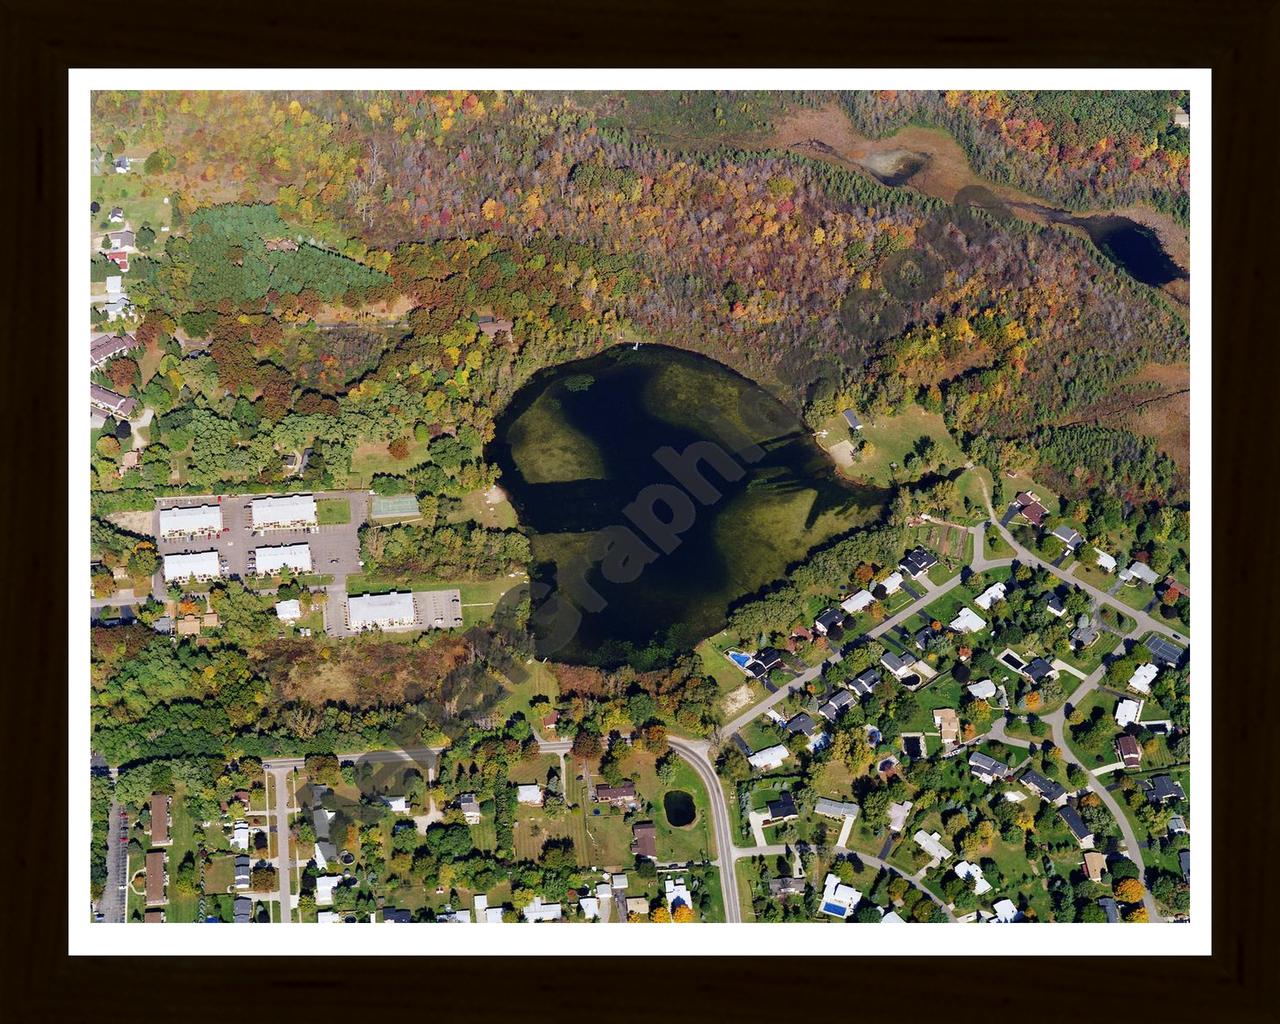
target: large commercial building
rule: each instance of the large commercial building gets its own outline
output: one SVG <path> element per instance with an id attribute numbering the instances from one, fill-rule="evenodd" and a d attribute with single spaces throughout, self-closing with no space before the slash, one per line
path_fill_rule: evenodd
<path id="1" fill-rule="evenodd" d="M 309 573 L 313 570 L 310 547 L 307 543 L 255 548 L 255 570 L 258 575 L 274 575 L 286 569 L 301 573 Z"/>
<path id="2" fill-rule="evenodd" d="M 190 579 L 200 580 L 217 578 L 221 573 L 218 551 L 213 550 L 199 553 L 165 554 L 163 561 L 163 574 L 165 582 L 182 581 Z"/>
<path id="3" fill-rule="evenodd" d="M 351 597 L 348 601 L 348 621 L 351 629 L 357 631 L 373 628 L 387 629 L 413 626 L 416 622 L 415 602 L 412 593 L 394 593 Z"/>
<path id="4" fill-rule="evenodd" d="M 317 525 L 317 511 L 315 497 L 309 493 L 280 496 L 270 496 L 253 500 L 251 504 L 251 525 L 254 530 L 303 528 Z"/>
<path id="5" fill-rule="evenodd" d="M 184 507 L 162 508 L 159 512 L 159 532 L 162 539 L 177 536 L 212 535 L 220 533 L 223 528 L 221 506 L 216 504 Z"/>

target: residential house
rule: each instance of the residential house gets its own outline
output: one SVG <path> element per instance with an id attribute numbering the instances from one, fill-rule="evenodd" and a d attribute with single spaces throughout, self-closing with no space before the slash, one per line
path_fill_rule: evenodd
<path id="1" fill-rule="evenodd" d="M 883 589 L 885 597 L 895 594 L 901 587 L 904 581 L 902 573 L 895 571 L 877 584 L 876 583 L 874 589 L 878 588 Z"/>
<path id="2" fill-rule="evenodd" d="M 144 923 L 164 923 L 166 920 L 166 914 L 164 908 L 150 908 L 145 911 L 144 916 Z"/>
<path id="3" fill-rule="evenodd" d="M 886 911 L 882 910 L 881 924 L 890 923 L 906 923 L 902 917 L 897 912 L 892 910 Z"/>
<path id="4" fill-rule="evenodd" d="M 774 745 L 754 752 L 748 756 L 748 761 L 754 770 L 761 771 L 767 771 L 781 766 L 789 755 L 787 748 L 782 745 Z"/>
<path id="5" fill-rule="evenodd" d="M 776 898 L 784 899 L 796 896 L 803 896 L 806 886 L 806 880 L 805 877 L 785 877 L 769 879 L 769 894 Z"/>
<path id="6" fill-rule="evenodd" d="M 541 896 L 535 896 L 531 902 L 523 909 L 522 915 L 527 923 L 539 923 L 549 921 L 556 921 L 562 919 L 562 909 L 560 903 L 544 903 Z"/>
<path id="7" fill-rule="evenodd" d="M 955 618 L 949 624 L 949 628 L 955 632 L 962 633 L 978 632 L 986 627 L 986 622 L 969 608 L 967 606 L 962 608 Z"/>
<path id="8" fill-rule="evenodd" d="M 599 901 L 596 897 L 586 896 L 580 896 L 578 902 L 579 907 L 582 914 L 585 919 L 591 921 L 599 919 L 600 913 L 599 909 L 600 905 Z"/>
<path id="9" fill-rule="evenodd" d="M 815 806 L 815 812 L 820 815 L 838 819 L 856 819 L 860 811 L 860 807 L 857 803 L 837 801 L 826 797 L 817 799 Z"/>
<path id="10" fill-rule="evenodd" d="M 1036 657 L 1023 666 L 1022 674 L 1032 682 L 1038 685 L 1049 679 L 1056 679 L 1058 674 L 1049 661 L 1042 657 Z"/>
<path id="11" fill-rule="evenodd" d="M 542 726 L 545 732 L 557 732 L 559 716 L 558 710 L 552 710 L 542 718 Z"/>
<path id="12" fill-rule="evenodd" d="M 824 730 L 820 727 L 808 713 L 800 712 L 785 723 L 785 730 L 792 735 L 803 735 L 808 741 L 809 750 L 813 750 L 820 746 L 825 736 Z"/>
<path id="13" fill-rule="evenodd" d="M 251 877 L 251 864 L 250 857 L 246 854 L 235 855 L 234 864 L 234 887 L 238 890 L 245 890 L 249 888 Z"/>
<path id="14" fill-rule="evenodd" d="M 992 886 L 985 878 L 984 873 L 979 865 L 971 863 L 966 860 L 962 860 L 955 865 L 954 870 L 957 876 L 973 885 L 973 891 L 976 896 L 981 896 L 992 890 Z"/>
<path id="15" fill-rule="evenodd" d="M 1137 667 L 1128 681 L 1127 685 L 1128 689 L 1133 690 L 1145 696 L 1150 694 L 1151 686 L 1158 674 L 1158 668 L 1155 664 L 1146 663 Z"/>
<path id="16" fill-rule="evenodd" d="M 1041 527 L 1048 515 L 1048 511 L 1034 492 L 1019 492 L 1016 496 L 1015 501 L 1021 514 L 1034 526 Z"/>
<path id="17" fill-rule="evenodd" d="M 820 635 L 825 636 L 838 627 L 843 619 L 843 615 L 839 610 L 829 608 L 820 613 L 815 620 L 814 628 Z"/>
<path id="18" fill-rule="evenodd" d="M 1185 800 L 1185 793 L 1181 785 L 1166 774 L 1141 780 L 1141 787 L 1149 803 L 1155 806 L 1160 806 L 1172 800 Z"/>
<path id="19" fill-rule="evenodd" d="M 406 796 L 382 796 L 382 803 L 393 812 L 402 815 L 406 815 L 410 813 L 410 807 Z"/>
<path id="20" fill-rule="evenodd" d="M 1146 562 L 1139 560 L 1134 560 L 1127 570 L 1120 572 L 1120 578 L 1126 582 L 1131 582 L 1135 580 L 1153 586 L 1157 583 L 1159 577 L 1149 566 Z"/>
<path id="21" fill-rule="evenodd" d="M 251 923 L 253 902 L 249 897 L 245 896 L 235 897 L 233 908 L 234 918 L 234 923 Z"/>
<path id="22" fill-rule="evenodd" d="M 249 830 L 247 822 L 243 820 L 238 820 L 233 823 L 231 838 L 231 845 L 236 849 L 243 851 L 249 850 Z"/>
<path id="23" fill-rule="evenodd" d="M 1015 904 L 1010 899 L 1006 898 L 993 903 L 994 916 L 990 923 L 1015 923 L 1019 921 L 1022 915 Z"/>
<path id="24" fill-rule="evenodd" d="M 481 806 L 474 793 L 466 793 L 459 796 L 458 805 L 467 825 L 479 825 L 482 819 Z"/>
<path id="25" fill-rule="evenodd" d="M 446 908 L 445 912 L 438 915 L 436 919 L 437 923 L 472 923 L 471 912 L 464 909 L 450 909 Z"/>
<path id="26" fill-rule="evenodd" d="M 108 217 L 109 223 L 122 223 L 124 220 L 124 212 L 122 208 L 117 206 L 110 209 Z"/>
<path id="27" fill-rule="evenodd" d="M 1190 853 L 1189 848 L 1179 851 L 1178 858 L 1181 873 L 1185 881 L 1190 882 Z"/>
<path id="28" fill-rule="evenodd" d="M 1058 813 L 1078 843 L 1084 848 L 1091 848 L 1093 844 L 1094 834 L 1092 830 L 1083 820 L 1075 808 L 1069 803 L 1065 803 L 1058 808 Z"/>
<path id="29" fill-rule="evenodd" d="M 1124 734 L 1116 738 L 1115 745 L 1116 753 L 1126 769 L 1134 770 L 1141 766 L 1142 750 L 1135 736 Z"/>
<path id="30" fill-rule="evenodd" d="M 1009 773 L 1009 766 L 985 754 L 976 751 L 970 755 L 968 762 L 972 774 L 988 785 L 999 779 L 1005 778 Z"/>
<path id="31" fill-rule="evenodd" d="M 1006 599 L 1006 586 L 1004 582 L 998 582 L 993 584 L 976 597 L 974 603 L 982 610 L 989 611 L 993 604 Z"/>
<path id="32" fill-rule="evenodd" d="M 382 923 L 412 923 L 413 919 L 413 912 L 406 908 L 384 907 L 382 911 Z"/>
<path id="33" fill-rule="evenodd" d="M 1139 721 L 1144 702 L 1140 700 L 1126 699 L 1118 701 L 1114 714 L 1115 720 L 1118 726 L 1123 729 L 1134 723 Z"/>
<path id="34" fill-rule="evenodd" d="M 913 804 L 910 800 L 891 804 L 888 813 L 889 829 L 895 834 L 902 832 L 909 817 Z"/>
<path id="35" fill-rule="evenodd" d="M 132 350 L 138 346 L 134 335 L 130 334 L 121 335 L 99 334 L 90 338 L 90 355 L 91 369 L 101 366 L 116 356 Z"/>
<path id="36" fill-rule="evenodd" d="M 316 878 L 315 898 L 318 906 L 332 906 L 335 890 L 344 884 L 345 878 L 339 875 L 324 875 Z"/>
<path id="37" fill-rule="evenodd" d="M 1060 784 L 1032 770 L 1027 770 L 1021 777 L 1020 782 L 1043 799 L 1052 804 L 1058 804 L 1066 798 L 1066 791 Z"/>
<path id="38" fill-rule="evenodd" d="M 642 919 L 646 918 L 649 913 L 649 904 L 647 899 L 643 897 L 628 897 L 625 903 L 627 916 L 636 915 Z"/>
<path id="39" fill-rule="evenodd" d="M 850 431 L 857 431 L 862 429 L 862 423 L 852 410 L 844 410 L 841 415 Z"/>
<path id="40" fill-rule="evenodd" d="M 762 665 L 767 672 L 771 672 L 779 668 L 783 667 L 783 653 L 775 647 L 765 647 L 756 652 L 754 659 Z"/>
<path id="41" fill-rule="evenodd" d="M 91 383 L 89 388 L 91 406 L 116 417 L 128 419 L 132 416 L 138 406 L 136 400 Z"/>
<path id="42" fill-rule="evenodd" d="M 841 882 L 838 876 L 830 872 L 825 878 L 823 891 L 819 907 L 820 912 L 843 920 L 848 918 L 862 898 L 862 894 L 850 885 Z"/>
<path id="43" fill-rule="evenodd" d="M 633 838 L 630 847 L 630 852 L 635 856 L 644 857 L 657 861 L 657 852 L 656 825 L 651 821 L 635 822 L 632 827 Z"/>
<path id="44" fill-rule="evenodd" d="M 518 803 L 527 805 L 540 806 L 543 804 L 543 790 L 541 786 L 537 784 L 519 784 L 517 788 L 517 795 Z"/>
<path id="45" fill-rule="evenodd" d="M 1076 627 L 1070 635 L 1070 641 L 1078 651 L 1086 649 L 1096 642 L 1100 634 L 1098 627 L 1094 625 L 1089 615 L 1083 613 L 1077 618 Z"/>
<path id="46" fill-rule="evenodd" d="M 875 602 L 875 598 L 871 591 L 863 589 L 843 601 L 840 607 L 847 614 L 855 614 L 865 609 Z"/>
<path id="47" fill-rule="evenodd" d="M 900 568 L 914 579 L 918 578 L 938 563 L 938 558 L 930 551 L 922 547 L 917 547 L 906 555 L 900 564 Z"/>
<path id="48" fill-rule="evenodd" d="M 132 162 L 130 158 L 126 156 L 120 156 L 113 161 L 113 168 L 115 172 L 119 174 L 128 173 Z"/>
<path id="49" fill-rule="evenodd" d="M 1100 882 L 1107 867 L 1106 857 L 1101 853 L 1090 849 L 1083 854 L 1083 864 L 1087 877 L 1094 882 Z"/>
<path id="50" fill-rule="evenodd" d="M 833 695 L 818 708 L 818 713 L 827 720 L 833 722 L 852 704 L 856 702 L 854 695 L 849 690 L 841 689 L 836 691 Z"/>
<path id="51" fill-rule="evenodd" d="M 625 781 L 618 786 L 598 785 L 594 787 L 594 800 L 598 803 L 606 803 L 616 807 L 634 808 L 637 804 L 636 788 L 633 781 Z"/>
<path id="52" fill-rule="evenodd" d="M 932 716 L 935 728 L 939 733 L 941 740 L 944 745 L 957 743 L 960 736 L 960 720 L 955 710 L 950 708 L 939 708 L 933 710 Z"/>
<path id="53" fill-rule="evenodd" d="M 692 909 L 693 903 L 689 890 L 683 877 L 675 878 L 668 876 L 664 881 L 664 898 L 669 910 L 673 912 L 681 906 Z"/>
<path id="54" fill-rule="evenodd" d="M 1096 903 L 1102 910 L 1105 916 L 1106 923 L 1118 923 L 1120 920 L 1120 914 L 1117 902 L 1114 898 L 1108 896 L 1099 898 Z"/>
<path id="55" fill-rule="evenodd" d="M 1068 551 L 1074 552 L 1083 541 L 1082 536 L 1074 529 L 1064 524 L 1054 527 L 1051 535 L 1061 541 Z"/>
<path id="56" fill-rule="evenodd" d="M 922 828 L 913 835 L 914 842 L 919 846 L 933 859 L 937 861 L 946 861 L 952 856 L 952 852 L 941 843 L 941 835 L 936 831 L 927 834 Z"/>
<path id="57" fill-rule="evenodd" d="M 876 669 L 869 667 L 845 685 L 859 697 L 869 695 L 882 680 Z M 907 664 L 914 665 L 914 658 Z M 900 677 L 899 672 L 894 673 Z M 881 663 L 885 664 L 883 658 Z"/>
<path id="58" fill-rule="evenodd" d="M 279 621 L 286 623 L 290 623 L 299 621 L 302 615 L 300 602 L 297 600 L 288 600 L 276 603 L 275 610 Z"/>
<path id="59" fill-rule="evenodd" d="M 171 797 L 165 794 L 153 793 L 150 798 L 150 818 L 151 846 L 168 846 L 172 841 L 169 831 L 171 820 Z"/>
<path id="60" fill-rule="evenodd" d="M 913 674 L 912 670 L 917 660 L 914 654 L 905 651 L 900 654 L 888 650 L 881 658 L 880 664 L 900 680 L 904 679 Z"/>
<path id="61" fill-rule="evenodd" d="M 766 806 L 766 816 L 762 822 L 763 826 L 777 825 L 787 821 L 793 820 L 798 817 L 798 811 L 792 795 L 789 791 L 783 791 L 777 799 L 768 802 Z"/>
<path id="62" fill-rule="evenodd" d="M 504 333 L 510 335 L 514 325 L 512 320 L 506 319 L 500 319 L 490 315 L 476 316 L 476 323 L 481 332 L 491 340 L 499 334 Z"/>
<path id="63" fill-rule="evenodd" d="M 121 230 L 108 232 L 106 236 L 110 243 L 110 249 L 118 251 L 135 251 L 136 235 L 132 230 L 123 229 Z"/>
<path id="64" fill-rule="evenodd" d="M 998 690 L 992 679 L 985 679 L 969 684 L 966 688 L 969 693 L 977 699 L 986 701 L 990 703 L 997 694 Z"/>
<path id="65" fill-rule="evenodd" d="M 1065 614 L 1066 608 L 1065 603 L 1060 594 L 1054 593 L 1050 597 L 1046 605 L 1046 611 L 1050 614 L 1057 618 L 1061 618 Z"/>
<path id="66" fill-rule="evenodd" d="M 1167 831 L 1169 835 L 1187 834 L 1189 831 L 1184 818 L 1180 815 L 1171 815 L 1168 820 L 1167 825 Z"/>
<path id="67" fill-rule="evenodd" d="M 1114 556 L 1094 546 L 1093 550 L 1095 554 L 1095 564 L 1108 573 L 1114 573 L 1117 568 L 1117 563 Z"/>
<path id="68" fill-rule="evenodd" d="M 145 900 L 148 907 L 162 905 L 168 902 L 166 889 L 168 878 L 166 868 L 166 853 L 162 850 L 147 852 L 145 859 Z"/>

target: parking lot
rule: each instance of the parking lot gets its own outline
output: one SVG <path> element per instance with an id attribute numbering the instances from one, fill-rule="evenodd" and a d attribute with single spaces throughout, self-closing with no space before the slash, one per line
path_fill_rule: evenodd
<path id="1" fill-rule="evenodd" d="M 159 509 L 217 503 L 222 509 L 223 531 L 215 537 L 157 539 L 160 555 L 217 550 L 227 576 L 246 577 L 248 557 L 254 548 L 303 543 L 310 544 L 313 574 L 332 575 L 344 591 L 346 576 L 360 571 L 358 531 L 367 518 L 368 493 L 364 491 L 340 492 L 315 492 L 315 499 L 347 499 L 351 508 L 350 522 L 299 529 L 269 530 L 255 533 L 250 528 L 250 502 L 265 495 L 212 496 L 157 499 L 157 510 L 153 515 L 153 532 L 159 537 Z"/>

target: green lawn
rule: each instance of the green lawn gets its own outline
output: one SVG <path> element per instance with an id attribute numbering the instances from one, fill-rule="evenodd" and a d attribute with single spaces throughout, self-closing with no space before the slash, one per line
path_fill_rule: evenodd
<path id="1" fill-rule="evenodd" d="M 354 487 L 368 487 L 374 475 L 381 474 L 400 475 L 410 468 L 420 464 L 426 460 L 428 442 L 411 437 L 408 440 L 409 455 L 403 460 L 398 460 L 391 456 L 387 444 L 368 443 L 359 445 L 352 454 L 350 472 L 347 485 Z"/>
<path id="2" fill-rule="evenodd" d="M 507 677 L 504 682 L 508 691 L 507 695 L 500 703 L 497 710 L 505 720 L 517 712 L 522 712 L 541 733 L 541 720 L 553 705 L 558 694 L 558 681 L 546 665 L 536 660 L 532 660 L 520 666 L 522 677 L 518 683 Z M 541 704 L 536 712 L 531 707 L 531 699 L 536 696 L 544 696 L 550 698 L 550 704 Z"/>
<path id="3" fill-rule="evenodd" d="M 1130 607 L 1140 611 L 1145 609 L 1155 596 L 1153 588 L 1144 584 L 1133 586 L 1126 584 L 1120 588 L 1114 596 Z"/>
<path id="4" fill-rule="evenodd" d="M 998 529 L 993 526 L 985 531 L 985 556 L 989 559 L 997 559 L 1012 558 L 1014 553 L 1013 549 L 1004 539 Z"/>
<path id="5" fill-rule="evenodd" d="M 864 425 L 861 434 L 872 446 L 871 452 L 858 459 L 848 472 L 853 477 L 883 484 L 890 483 L 901 469 L 903 459 L 921 437 L 928 436 L 935 442 L 939 459 L 945 465 L 954 467 L 964 465 L 965 459 L 958 446 L 947 430 L 941 415 L 913 405 L 897 415 L 882 418 Z M 898 472 L 892 467 L 897 464 Z"/>
<path id="6" fill-rule="evenodd" d="M 109 230 L 119 230 L 123 225 L 118 224 L 102 225 L 112 207 L 120 206 L 124 211 L 126 221 L 135 231 L 145 224 L 150 226 L 157 234 L 150 253 L 153 257 L 161 251 L 168 235 L 160 229 L 171 224 L 171 206 L 164 201 L 170 194 L 169 190 L 154 177 L 143 173 L 139 164 L 127 174 L 110 173 L 92 176 L 91 181 L 91 196 L 103 206 L 99 213 L 90 217 L 95 250 L 100 239 Z"/>
<path id="7" fill-rule="evenodd" d="M 513 529 L 517 526 L 517 519 L 513 506 L 504 498 L 491 505 L 486 499 L 487 489 L 478 489 L 463 496 L 461 500 L 461 509 L 457 515 L 450 517 L 451 522 L 471 520 L 482 524 L 490 528 Z"/>
<path id="8" fill-rule="evenodd" d="M 328 498 L 317 500 L 317 522 L 321 525 L 333 525 L 350 523 L 351 513 L 350 501 L 346 498 Z"/>

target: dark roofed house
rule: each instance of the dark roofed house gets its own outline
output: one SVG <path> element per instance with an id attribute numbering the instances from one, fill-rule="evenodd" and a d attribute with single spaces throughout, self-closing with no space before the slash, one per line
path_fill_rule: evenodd
<path id="1" fill-rule="evenodd" d="M 1069 804 L 1064 804 L 1058 808 L 1059 815 L 1082 847 L 1091 847 L 1093 843 L 1093 831 L 1085 823 L 1075 808 Z"/>
<path id="2" fill-rule="evenodd" d="M 785 898 L 804 894 L 806 881 L 805 877 L 796 877 L 772 878 L 769 882 L 769 892 L 772 897 Z"/>
<path id="3" fill-rule="evenodd" d="M 783 662 L 783 656 L 781 651 L 773 647 L 766 647 L 760 649 L 755 655 L 755 660 L 759 661 L 767 671 L 771 671 L 782 666 Z"/>
<path id="4" fill-rule="evenodd" d="M 383 923 L 412 923 L 413 917 L 412 911 L 406 908 L 401 908 L 387 907 L 383 909 Z"/>
<path id="5" fill-rule="evenodd" d="M 636 801 L 636 791 L 634 781 L 625 781 L 618 786 L 596 785 L 594 798 L 597 803 L 608 803 L 614 806 L 634 805 Z"/>
<path id="6" fill-rule="evenodd" d="M 1179 851 L 1178 857 L 1180 869 L 1184 879 L 1189 883 L 1190 879 L 1190 853 L 1189 848 Z"/>
<path id="7" fill-rule="evenodd" d="M 1120 758 L 1126 769 L 1136 769 L 1140 767 L 1142 756 L 1141 747 L 1136 738 L 1127 734 L 1117 737 L 1115 744 L 1117 756 Z"/>
<path id="8" fill-rule="evenodd" d="M 501 333 L 510 334 L 513 328 L 513 321 L 505 319 L 499 319 L 490 315 L 476 316 L 477 327 L 490 339 Z"/>
<path id="9" fill-rule="evenodd" d="M 1048 612 L 1056 617 L 1062 617 L 1065 613 L 1065 603 L 1059 594 L 1054 593 L 1050 598 L 1046 606 Z"/>
<path id="10" fill-rule="evenodd" d="M 938 557 L 923 547 L 917 547 L 906 555 L 899 567 L 913 578 L 917 578 L 938 563 Z"/>
<path id="11" fill-rule="evenodd" d="M 251 923 L 252 917 L 252 908 L 253 904 L 251 898 L 242 896 L 235 899 L 234 904 L 234 917 L 235 923 Z"/>
<path id="12" fill-rule="evenodd" d="M 111 244 L 111 248 L 115 250 L 120 250 L 134 247 L 136 240 L 135 234 L 132 230 L 124 229 L 118 231 L 108 232 L 107 237 Z"/>
<path id="13" fill-rule="evenodd" d="M 1009 766 L 981 752 L 975 752 L 970 755 L 968 763 L 972 774 L 988 784 L 1005 777 L 1009 772 Z"/>
<path id="14" fill-rule="evenodd" d="M 767 818 L 763 824 L 770 825 L 798 818 L 798 811 L 791 793 L 784 790 L 777 799 L 767 802 Z"/>
<path id="15" fill-rule="evenodd" d="M 1114 898 L 1108 896 L 1097 899 L 1098 906 L 1102 909 L 1105 915 L 1107 923 L 1117 923 L 1120 919 L 1118 904 Z"/>
<path id="16" fill-rule="evenodd" d="M 880 663 L 896 677 L 902 679 L 909 675 L 917 660 L 914 655 L 906 652 L 899 654 L 888 650 L 882 657 Z"/>
<path id="17" fill-rule="evenodd" d="M 851 431 L 861 430 L 862 425 L 860 420 L 852 410 L 846 410 L 841 414 L 846 424 Z"/>
<path id="18" fill-rule="evenodd" d="M 1074 551 L 1083 541 L 1082 536 L 1074 529 L 1064 524 L 1054 528 L 1052 532 L 1052 536 L 1060 540 L 1069 550 Z"/>
<path id="19" fill-rule="evenodd" d="M 1021 513 L 1029 522 L 1038 527 L 1042 526 L 1045 519 L 1048 515 L 1048 511 L 1033 492 L 1019 492 L 1015 500 Z"/>
<path id="20" fill-rule="evenodd" d="M 1055 803 L 1065 796 L 1065 789 L 1058 783 L 1032 770 L 1028 770 L 1021 776 L 1021 782 L 1048 802 Z"/>
<path id="21" fill-rule="evenodd" d="M 632 854 L 636 856 L 641 856 L 656 860 L 657 856 L 656 839 L 656 825 L 650 821 L 633 823 L 633 838 L 630 849 Z"/>
<path id="22" fill-rule="evenodd" d="M 1056 677 L 1057 673 L 1049 662 L 1042 657 L 1036 657 L 1023 667 L 1023 673 L 1028 679 L 1037 684 Z"/>
<path id="23" fill-rule="evenodd" d="M 820 613 L 815 620 L 815 628 L 817 632 L 824 636 L 828 635 L 831 630 L 839 626 L 843 619 L 842 613 L 838 610 L 829 608 Z"/>
<path id="24" fill-rule="evenodd" d="M 812 717 L 806 712 L 800 712 L 787 721 L 785 727 L 787 732 L 791 734 L 799 734 L 811 739 L 822 731 Z"/>
<path id="25" fill-rule="evenodd" d="M 1150 804 L 1158 806 L 1174 799 L 1185 800 L 1185 794 L 1180 784 L 1176 783 L 1168 774 L 1142 779 L 1141 785 Z"/>
<path id="26" fill-rule="evenodd" d="M 828 720 L 834 722 L 840 714 L 855 702 L 856 698 L 849 690 L 839 689 L 830 698 L 819 707 L 818 713 Z"/>
<path id="27" fill-rule="evenodd" d="M 90 337 L 91 357 L 91 369 L 99 366 L 118 355 L 129 351 L 138 346 L 135 337 L 130 334 L 120 336 L 104 334 Z"/>
<path id="28" fill-rule="evenodd" d="M 869 667 L 848 683 L 849 688 L 860 696 L 869 695 L 872 691 L 882 680 L 876 669 Z M 914 658 L 907 664 L 914 665 Z M 886 663 L 886 668 L 890 666 Z M 882 663 L 886 662 L 882 659 Z"/>
<path id="29" fill-rule="evenodd" d="M 109 222 L 114 223 L 119 223 L 124 221 L 124 213 L 123 208 L 116 206 L 109 211 Z"/>

